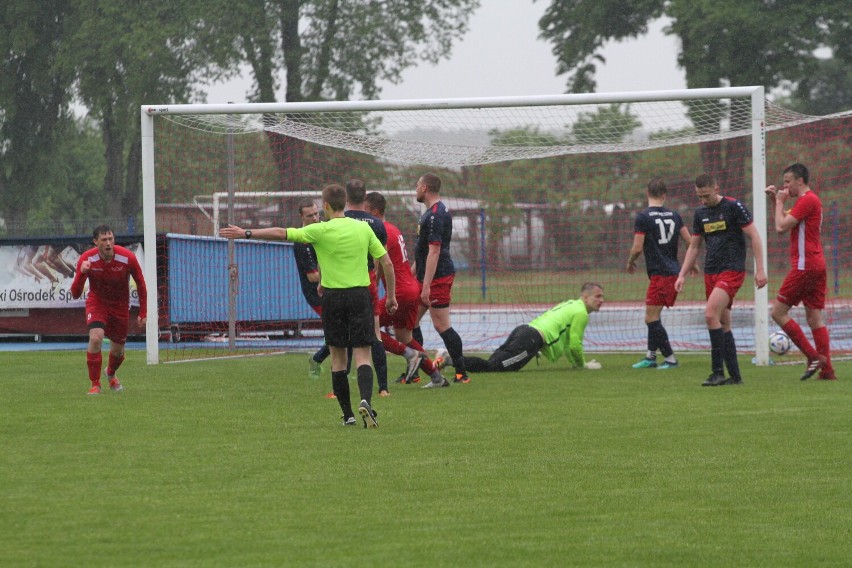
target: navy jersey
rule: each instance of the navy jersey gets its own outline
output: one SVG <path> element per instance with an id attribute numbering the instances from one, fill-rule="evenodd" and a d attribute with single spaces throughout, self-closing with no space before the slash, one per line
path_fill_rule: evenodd
<path id="1" fill-rule="evenodd" d="M 321 305 L 321 299 L 317 291 L 317 287 L 318 283 L 309 281 L 308 274 L 314 272 L 318 272 L 318 264 L 315 252 L 312 245 L 305 243 L 293 243 L 294 255 L 299 275 L 302 291 L 305 298 L 309 305 L 313 307 Z"/>
<path id="2" fill-rule="evenodd" d="M 425 276 L 426 259 L 428 255 L 430 244 L 440 244 L 440 253 L 438 263 L 433 278 L 438 278 L 455 274 L 455 269 L 450 254 L 450 247 L 452 236 L 452 216 L 442 201 L 438 201 L 428 208 L 419 220 L 417 240 L 415 246 L 415 256 L 417 279 L 422 282 Z"/>
<path id="3" fill-rule="evenodd" d="M 364 211 L 356 210 L 347 210 L 344 212 L 344 216 L 368 223 L 376 236 L 383 246 L 387 249 L 387 238 L 388 240 L 386 229 L 382 220 Z M 367 263 L 368 269 L 372 271 L 374 268 L 373 258 L 368 255 Z"/>
<path id="4" fill-rule="evenodd" d="M 677 258 L 680 233 L 684 223 L 680 215 L 676 212 L 661 206 L 652 206 L 640 212 L 637 216 L 634 223 L 634 233 L 645 235 L 643 250 L 648 276 L 673 276 L 679 274 L 680 266 Z"/>
<path id="5" fill-rule="evenodd" d="M 752 216 L 749 210 L 738 200 L 728 197 L 722 197 L 718 204 L 712 207 L 702 206 L 696 209 L 693 226 L 693 235 L 700 235 L 704 237 L 706 245 L 705 268 L 705 274 L 717 274 L 727 271 L 745 271 L 746 248 L 745 237 L 742 229 L 752 223 Z"/>

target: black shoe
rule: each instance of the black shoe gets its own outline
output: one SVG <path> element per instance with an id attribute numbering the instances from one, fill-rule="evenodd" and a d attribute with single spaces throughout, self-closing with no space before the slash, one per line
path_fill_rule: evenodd
<path id="1" fill-rule="evenodd" d="M 419 383 L 421 380 L 419 373 L 415 373 L 410 379 L 406 380 L 406 374 L 404 371 L 400 376 L 395 379 L 395 383 L 400 384 L 412 384 Z"/>
<path id="2" fill-rule="evenodd" d="M 825 360 L 824 356 L 820 356 L 820 358 L 815 360 L 809 361 L 806 369 L 800 380 L 804 381 L 811 377 L 825 365 Z"/>
<path id="3" fill-rule="evenodd" d="M 725 381 L 722 385 L 742 385 L 744 384 L 741 378 L 736 379 L 734 378 L 730 378 Z"/>
<path id="4" fill-rule="evenodd" d="M 354 416 L 349 416 L 351 417 L 341 417 L 343 426 L 356 426 L 357 422 Z"/>
<path id="5" fill-rule="evenodd" d="M 377 416 L 377 412 L 372 409 L 370 405 L 366 400 L 362 400 L 359 406 L 358 410 L 362 417 L 364 424 L 364 428 L 378 428 Z"/>
<path id="6" fill-rule="evenodd" d="M 712 373 L 702 384 L 702 386 L 718 386 L 724 384 L 727 380 L 724 374 L 720 374 Z"/>

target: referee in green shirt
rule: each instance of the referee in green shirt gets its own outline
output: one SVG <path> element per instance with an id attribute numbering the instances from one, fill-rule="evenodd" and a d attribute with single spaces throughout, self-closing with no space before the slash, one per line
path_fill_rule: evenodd
<path id="1" fill-rule="evenodd" d="M 465 362 L 468 370 L 475 372 L 502 372 L 519 370 L 540 352 L 544 356 L 553 363 L 563 355 L 577 368 L 600 369 L 600 364 L 594 360 L 586 362 L 583 347 L 583 337 L 591 312 L 599 311 L 604 299 L 602 285 L 595 283 L 585 283 L 581 289 L 581 297 L 558 304 L 529 323 L 515 328 L 504 343 L 487 360 L 477 357 L 465 356 Z"/>
<path id="2" fill-rule="evenodd" d="M 367 224 L 344 216 L 346 193 L 342 186 L 333 183 L 322 190 L 323 208 L 328 221 L 297 228 L 267 228 L 248 230 L 233 225 L 220 229 L 220 236 L 231 239 L 239 238 L 301 242 L 313 245 L 321 271 L 322 303 L 322 320 L 326 341 L 331 350 L 333 390 L 343 413 L 343 424 L 348 426 L 357 424 L 351 404 L 347 372 L 347 348 L 352 348 L 361 400 L 358 410 L 364 422 L 364 427 L 378 428 L 376 413 L 372 408 L 373 372 L 371 358 L 371 345 L 374 339 L 374 322 L 371 296 L 369 292 L 370 280 L 365 260 L 368 254 L 381 264 L 384 270 L 387 295 L 386 309 L 391 313 L 396 312 L 395 283 L 393 267 L 385 249 Z"/>

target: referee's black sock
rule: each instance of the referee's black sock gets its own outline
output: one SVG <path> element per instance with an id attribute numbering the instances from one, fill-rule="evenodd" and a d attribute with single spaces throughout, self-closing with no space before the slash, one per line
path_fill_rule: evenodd
<path id="1" fill-rule="evenodd" d="M 357 369 L 357 380 L 361 399 L 365 400 L 369 403 L 371 402 L 371 398 L 373 386 L 373 368 L 369 365 L 360 365 Z"/>
<path id="2" fill-rule="evenodd" d="M 460 337 L 454 328 L 450 327 L 446 331 L 439 333 L 451 358 L 457 374 L 466 374 L 466 369 L 463 354 L 463 345 Z"/>
<path id="3" fill-rule="evenodd" d="M 350 396 L 350 391 L 347 376 L 347 371 L 343 370 L 344 371 L 332 371 L 332 381 L 333 391 L 337 399 L 345 419 L 354 416 L 351 405 Z"/>
<path id="4" fill-rule="evenodd" d="M 735 340 L 732 331 L 727 331 L 724 335 L 725 343 L 724 360 L 730 377 L 737 380 L 741 379 L 737 356 L 737 352 Z"/>
<path id="5" fill-rule="evenodd" d="M 376 377 L 378 384 L 379 391 L 388 391 L 387 368 L 387 361 L 386 350 L 382 342 L 376 339 L 371 346 L 372 359 L 375 369 Z M 360 366 L 359 368 L 359 378 L 360 376 Z"/>

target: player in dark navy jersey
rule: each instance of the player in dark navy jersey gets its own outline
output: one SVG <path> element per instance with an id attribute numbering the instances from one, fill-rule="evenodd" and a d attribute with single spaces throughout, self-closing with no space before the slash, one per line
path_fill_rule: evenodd
<path id="1" fill-rule="evenodd" d="M 627 272 L 634 274 L 636 267 L 636 261 L 640 255 L 644 254 L 647 273 L 650 280 L 646 295 L 646 305 L 645 322 L 648 328 L 647 354 L 643 360 L 633 365 L 633 368 L 648 368 L 669 369 L 679 366 L 670 344 L 667 332 L 661 321 L 661 314 L 664 307 L 672 307 L 675 303 L 677 295 L 674 285 L 680 269 L 678 258 L 678 245 L 681 238 L 689 242 L 690 235 L 678 213 L 665 207 L 667 188 L 662 179 L 654 178 L 647 184 L 647 195 L 649 207 L 637 214 L 634 224 L 634 238 L 627 262 Z M 658 367 L 656 361 L 656 352 L 659 348 L 664 358 L 663 363 Z"/>
<path id="2" fill-rule="evenodd" d="M 441 180 L 436 174 L 427 173 L 420 177 L 416 186 L 416 200 L 426 205 L 426 210 L 421 217 L 418 226 L 418 236 L 415 246 L 415 274 L 421 285 L 421 305 L 418 312 L 418 321 L 429 310 L 435 329 L 441 336 L 456 372 L 454 382 L 466 383 L 470 381 L 464 363 L 462 340 L 451 324 L 449 307 L 451 302 L 451 290 L 456 270 L 449 252 L 452 238 L 452 216 L 440 198 Z M 444 380 L 439 382 L 431 381 L 424 388 L 448 386 L 448 382 Z"/>
<path id="3" fill-rule="evenodd" d="M 297 266 L 302 292 L 308 304 L 321 318 L 322 314 L 322 301 L 318 291 L 318 287 L 320 280 L 320 275 L 317 257 L 312 245 L 305 243 L 293 243 L 295 261 Z M 298 209 L 303 227 L 320 221 L 319 209 L 313 199 L 307 197 L 299 202 Z M 313 379 L 319 379 L 322 371 L 322 364 L 331 353 L 325 342 L 318 351 L 309 357 L 309 377 Z"/>
<path id="4" fill-rule="evenodd" d="M 703 242 L 706 243 L 705 270 L 705 291 L 707 299 L 705 315 L 711 342 L 711 355 L 712 373 L 702 386 L 716 386 L 726 384 L 742 384 L 736 354 L 736 346 L 731 327 L 731 309 L 734 297 L 744 281 L 746 252 L 745 237 L 749 237 L 756 266 L 754 279 L 757 289 L 768 284 L 763 259 L 763 248 L 759 233 L 753 223 L 751 214 L 744 204 L 734 198 L 719 196 L 719 186 L 711 174 L 700 174 L 695 181 L 696 194 L 702 205 L 696 209 L 693 225 L 693 232 L 683 265 L 675 285 L 677 292 L 682 291 L 686 273 L 694 266 Z M 728 369 L 731 378 L 725 379 L 724 366 Z"/>
<path id="5" fill-rule="evenodd" d="M 371 348 L 380 396 L 389 396 L 387 373 L 387 357 L 385 348 L 381 340 L 381 332 L 379 316 L 381 311 L 378 295 L 378 279 L 372 258 L 368 256 L 367 261 L 368 270 L 370 275 L 370 292 L 372 299 L 376 339 Z M 347 202 L 344 216 L 369 224 L 374 233 L 383 246 L 387 245 L 387 232 L 382 220 L 369 214 L 366 210 L 366 187 L 364 181 L 357 179 L 350 179 L 346 185 Z"/>

